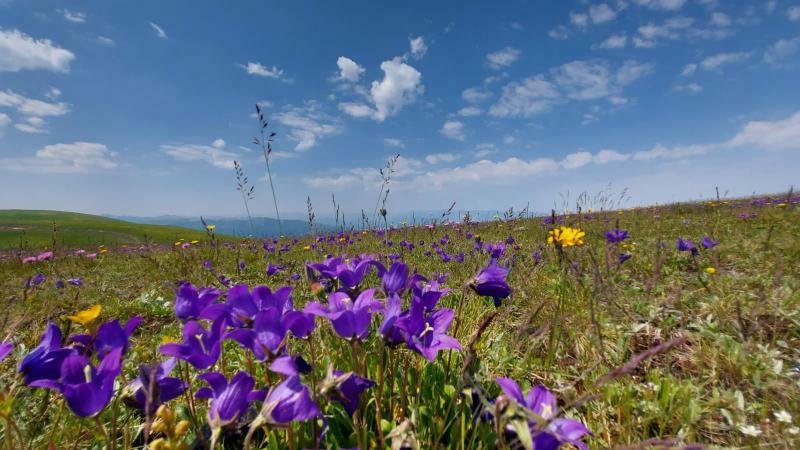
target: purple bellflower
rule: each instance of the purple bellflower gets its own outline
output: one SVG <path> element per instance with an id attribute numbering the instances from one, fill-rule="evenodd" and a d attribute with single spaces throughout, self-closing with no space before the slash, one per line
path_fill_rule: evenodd
<path id="1" fill-rule="evenodd" d="M 38 380 L 56 380 L 60 378 L 60 373 L 62 362 L 70 355 L 76 353 L 74 349 L 68 348 L 62 348 L 61 343 L 62 337 L 62 333 L 59 327 L 52 323 L 48 323 L 44 333 L 41 337 L 39 345 L 35 348 L 27 355 L 23 359 L 19 365 L 18 372 L 23 375 L 24 382 L 29 385 Z"/>
<path id="2" fill-rule="evenodd" d="M 139 369 L 139 376 L 127 385 L 126 389 L 127 395 L 123 396 L 123 401 L 132 408 L 143 411 L 147 406 L 149 414 L 154 414 L 160 405 L 178 397 L 186 391 L 187 385 L 182 379 L 168 376 L 177 363 L 177 359 L 170 358 L 160 364 L 151 366 L 142 364 Z"/>
<path id="3" fill-rule="evenodd" d="M 511 293 L 511 289 L 506 281 L 509 270 L 500 266 L 494 261 L 490 261 L 490 263 L 477 274 L 470 283 L 470 287 L 479 295 L 486 297 L 492 297 L 497 308 L 501 305 L 501 300 L 507 298 Z"/>
<path id="4" fill-rule="evenodd" d="M 374 298 L 375 288 L 363 291 L 354 302 L 345 292 L 334 292 L 328 296 L 328 305 L 323 305 L 318 302 L 312 302 L 306 305 L 305 312 L 318 316 L 327 317 L 331 322 L 336 333 L 341 337 L 348 340 L 353 339 L 363 340 L 369 335 L 372 314 L 383 309 L 382 303 Z"/>
<path id="5" fill-rule="evenodd" d="M 190 321 L 184 324 L 182 332 L 183 338 L 183 343 L 169 343 L 161 345 L 159 352 L 165 355 L 175 357 L 186 361 L 197 369 L 204 370 L 214 365 L 220 356 L 222 332 L 225 326 L 226 318 L 222 317 L 212 323 L 208 331 L 199 323 L 195 321 Z"/>
<path id="6" fill-rule="evenodd" d="M 429 312 L 420 301 L 412 301 L 411 307 L 408 314 L 398 319 L 396 326 L 405 332 L 407 346 L 412 350 L 417 352 L 430 361 L 434 361 L 440 350 L 449 349 L 461 350 L 461 346 L 456 339 L 445 334 L 454 318 L 453 310 L 445 308 Z"/>
<path id="7" fill-rule="evenodd" d="M 212 430 L 217 430 L 229 424 L 234 423 L 245 413 L 250 403 L 256 400 L 263 400 L 263 392 L 253 390 L 256 381 L 248 374 L 240 371 L 235 374 L 229 382 L 223 374 L 216 372 L 208 372 L 198 375 L 198 378 L 207 382 L 210 386 L 199 389 L 195 395 L 198 398 L 211 400 L 207 414 L 208 423 Z"/>
<path id="8" fill-rule="evenodd" d="M 216 302 L 221 295 L 220 291 L 215 288 L 205 288 L 199 292 L 192 284 L 187 282 L 182 284 L 177 290 L 174 305 L 175 316 L 182 321 L 202 319 L 215 320 L 226 312 L 225 306 Z"/>

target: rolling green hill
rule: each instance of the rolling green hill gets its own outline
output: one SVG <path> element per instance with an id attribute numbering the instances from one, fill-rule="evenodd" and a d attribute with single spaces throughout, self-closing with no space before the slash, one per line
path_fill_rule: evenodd
<path id="1" fill-rule="evenodd" d="M 180 227 L 159 225 L 144 225 L 93 215 L 77 213 L 45 210 L 0 210 L 0 250 L 12 248 L 41 249 L 52 245 L 54 222 L 55 224 L 57 245 L 71 247 L 91 247 L 103 244 L 113 246 L 124 244 L 136 244 L 150 241 L 158 243 L 169 244 L 179 239 L 189 240 L 206 238 L 204 232 Z"/>

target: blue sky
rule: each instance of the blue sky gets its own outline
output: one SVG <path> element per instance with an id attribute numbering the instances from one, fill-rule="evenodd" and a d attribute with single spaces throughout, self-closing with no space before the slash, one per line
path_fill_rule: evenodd
<path id="1" fill-rule="evenodd" d="M 350 214 L 374 208 L 380 182 L 377 170 L 394 152 L 401 155 L 392 181 L 389 211 L 444 210 L 455 200 L 459 209 L 520 209 L 530 201 L 533 210 L 548 210 L 561 194 L 629 189 L 630 205 L 712 197 L 716 185 L 733 195 L 780 191 L 799 181 L 800 153 L 800 1 L 626 0 L 559 2 L 531 1 L 478 2 L 274 1 L 156 1 L 118 2 L 0 0 L 0 208 L 54 209 L 113 214 L 239 215 L 243 212 L 231 165 L 237 159 L 256 185 L 255 214 L 269 214 L 272 208 L 261 154 L 250 142 L 257 129 L 252 106 L 259 101 L 277 135 L 272 161 L 280 207 L 286 216 L 302 212 L 309 194 L 322 215 L 329 213 L 332 192 Z"/>

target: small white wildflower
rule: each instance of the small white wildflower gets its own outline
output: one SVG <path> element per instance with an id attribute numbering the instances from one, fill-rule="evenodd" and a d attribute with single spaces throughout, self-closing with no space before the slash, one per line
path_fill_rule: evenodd
<path id="1" fill-rule="evenodd" d="M 773 413 L 775 417 L 778 422 L 787 423 L 791 423 L 792 419 L 792 417 L 790 413 L 789 413 L 785 410 L 781 410 Z"/>
<path id="2" fill-rule="evenodd" d="M 740 424 L 738 427 L 741 432 L 745 435 L 753 437 L 757 437 L 761 435 L 762 431 L 757 427 L 753 425 L 745 424 Z"/>
<path id="3" fill-rule="evenodd" d="M 786 431 L 790 434 L 795 435 L 800 434 L 800 428 L 796 427 L 797 426 L 793 426 L 786 429 Z"/>

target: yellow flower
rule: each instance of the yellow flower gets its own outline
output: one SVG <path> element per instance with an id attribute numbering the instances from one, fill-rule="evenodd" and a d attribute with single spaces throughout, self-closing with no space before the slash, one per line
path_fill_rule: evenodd
<path id="1" fill-rule="evenodd" d="M 716 273 L 716 269 L 713 267 L 708 267 L 703 270 L 708 274 L 712 275 Z"/>
<path id="2" fill-rule="evenodd" d="M 108 250 L 104 248 L 102 249 L 100 249 L 99 252 L 101 254 L 107 253 Z"/>
<path id="3" fill-rule="evenodd" d="M 200 242 L 197 240 L 193 240 L 189 243 L 194 244 L 196 244 Z"/>
<path id="4" fill-rule="evenodd" d="M 102 307 L 99 305 L 95 305 L 87 309 L 79 312 L 72 316 L 67 317 L 69 320 L 75 323 L 85 326 L 91 323 L 97 319 L 102 311 Z"/>
<path id="5" fill-rule="evenodd" d="M 212 231 L 215 230 L 216 226 L 217 225 L 209 224 L 205 226 L 208 231 Z"/>
<path id="6" fill-rule="evenodd" d="M 311 248 L 311 246 L 310 245 L 306 245 L 302 248 L 305 250 L 310 250 Z"/>
<path id="7" fill-rule="evenodd" d="M 584 244 L 583 237 L 585 236 L 585 232 L 577 228 L 573 228 L 564 226 L 559 227 L 550 231 L 547 242 L 561 247 L 579 246 Z"/>
<path id="8" fill-rule="evenodd" d="M 788 206 L 789 205 L 785 202 L 783 202 L 776 205 L 776 206 L 780 208 L 784 208 Z"/>

